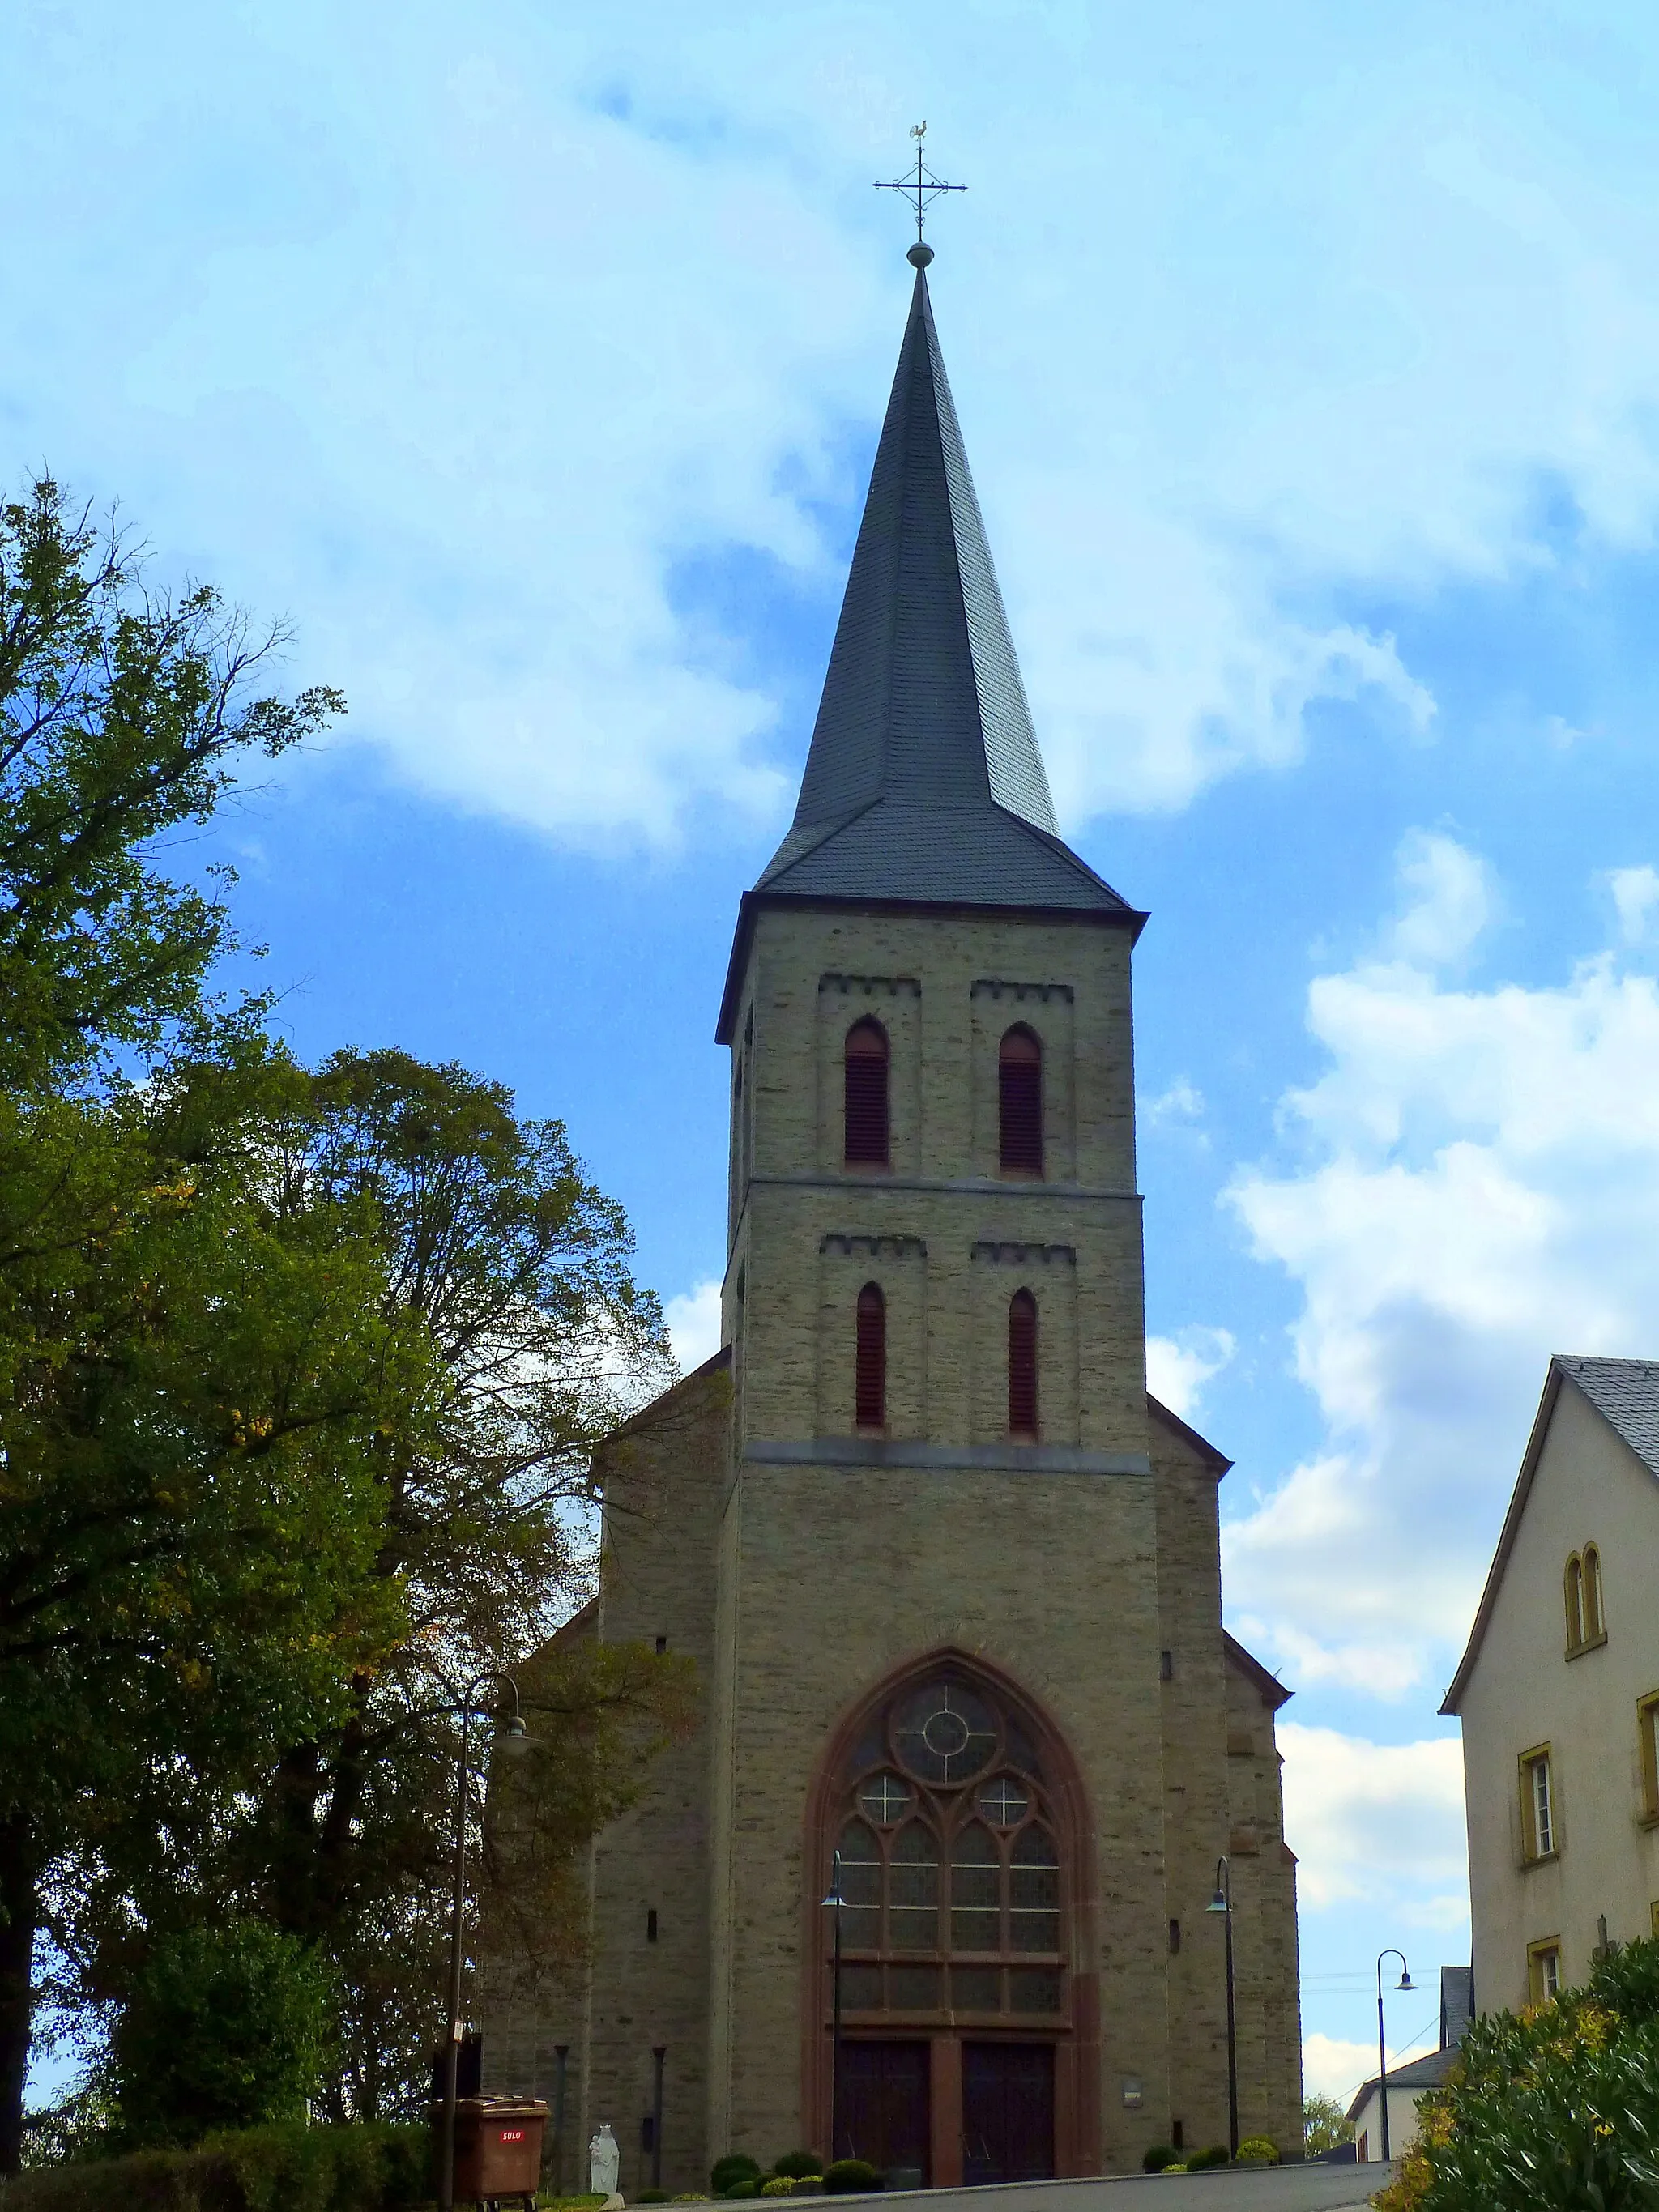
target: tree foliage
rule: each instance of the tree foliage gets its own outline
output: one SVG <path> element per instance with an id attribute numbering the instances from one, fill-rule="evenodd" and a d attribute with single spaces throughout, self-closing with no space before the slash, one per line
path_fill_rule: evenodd
<path id="1" fill-rule="evenodd" d="M 1587 1986 L 1519 2014 L 1488 2014 L 1471 2025 L 1449 2081 L 1420 2100 L 1419 2140 L 1404 2153 L 1398 2178 L 1376 2200 L 1382 2212 L 1655 2212 L 1659 2206 L 1659 1940 L 1613 1948 L 1596 1963 Z"/>
<path id="2" fill-rule="evenodd" d="M 337 2006 L 331 1978 L 313 1949 L 256 1920 L 238 1919 L 217 1926 L 187 1928 L 155 1942 L 128 1993 L 112 2035 L 108 2063 L 121 2148 L 191 2146 L 212 2132 L 302 2118 L 330 2057 Z"/>
<path id="3" fill-rule="evenodd" d="M 1352 2140 L 1354 2130 L 1341 2106 L 1334 2099 L 1317 2093 L 1304 2097 L 1302 2109 L 1304 2154 L 1311 2158 Z"/>
<path id="4" fill-rule="evenodd" d="M 227 1916 L 270 1925 L 325 1962 L 339 1991 L 341 2065 L 331 2102 L 360 2114 L 409 2103 L 434 2024 L 460 1686 L 535 1650 L 586 1592 L 592 1568 L 588 1457 L 598 1437 L 672 1372 L 657 1304 L 633 1285 L 627 1222 L 585 1176 L 559 1124 L 523 1120 L 501 1086 L 396 1053 L 343 1054 L 307 1072 L 265 1039 L 261 1001 L 216 997 L 213 963 L 231 942 L 225 885 L 174 880 L 168 836 L 209 817 L 239 775 L 306 738 L 341 706 L 325 688 L 283 703 L 258 683 L 273 643 L 201 586 L 173 599 L 149 590 L 132 548 L 44 482 L 0 511 L 0 2172 L 16 2164 L 37 1935 L 50 1933 L 79 1998 L 133 2006 L 169 1946 Z M 539 1894 L 556 1905 L 563 1863 L 686 1704 L 684 1669 L 644 1654 L 591 1649 L 558 1659 L 535 1771 L 544 1817 Z"/>

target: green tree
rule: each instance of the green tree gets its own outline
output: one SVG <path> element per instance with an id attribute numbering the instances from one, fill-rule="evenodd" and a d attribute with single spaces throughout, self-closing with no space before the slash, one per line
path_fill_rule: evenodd
<path id="1" fill-rule="evenodd" d="M 220 1910 L 264 1915 L 333 1960 L 342 1991 L 341 2070 L 323 2099 L 329 2109 L 373 2118 L 418 2101 L 441 2002 L 460 1691 L 479 1672 L 522 1662 L 587 1595 L 594 1568 L 591 1458 L 594 1444 L 672 1373 L 657 1303 L 632 1282 L 626 1218 L 586 1179 L 559 1124 L 520 1119 L 507 1091 L 462 1071 L 381 1052 L 336 1054 L 319 1073 L 283 1127 L 280 1182 L 297 1206 L 372 1212 L 386 1250 L 384 1324 L 392 1334 L 418 1328 L 437 1360 L 441 1383 L 410 1423 L 381 1438 L 381 1526 L 362 1606 L 376 1615 L 393 1590 L 403 1609 L 403 1633 L 343 1675 L 325 1727 L 294 1730 L 255 1772 L 204 1760 L 183 1775 L 164 1757 L 126 1794 L 122 1832 L 106 1837 L 102 1875 L 85 1893 L 73 1944 L 94 1995 L 118 2000 L 143 1951 L 133 1934 Z M 576 1639 L 544 1656 L 522 1679 L 536 1747 L 518 1782 L 534 1803 L 533 1848 L 515 1853 L 500 1894 L 514 1904 L 520 1946 L 566 1957 L 577 1923 L 568 1887 L 573 1855 L 630 1796 L 644 1759 L 689 1717 L 689 1669 L 681 1659 Z"/>
<path id="2" fill-rule="evenodd" d="M 243 1919 L 215 1928 L 187 1928 L 158 1942 L 136 1980 L 112 2033 L 108 2065 L 121 2147 L 189 2147 L 212 2131 L 301 2118 L 331 2057 L 337 2004 L 331 1978 L 310 1948 L 258 1922 Z"/>
<path id="3" fill-rule="evenodd" d="M 142 556 L 112 524 L 102 530 L 48 477 L 0 507 L 0 1083 L 11 1092 L 97 1073 L 119 1051 L 154 1052 L 173 1029 L 200 1024 L 208 972 L 230 939 L 223 900 L 173 878 L 159 863 L 158 842 L 186 823 L 204 822 L 250 759 L 276 757 L 344 710 L 338 693 L 319 686 L 289 703 L 258 689 L 263 665 L 283 640 L 278 629 L 259 633 L 206 585 L 173 597 L 146 587 Z"/>
<path id="4" fill-rule="evenodd" d="M 1318 2093 L 1304 2097 L 1302 2107 L 1304 2154 L 1311 2158 L 1352 2140 L 1354 2130 L 1341 2106 L 1334 2099 Z"/>
<path id="5" fill-rule="evenodd" d="M 256 1004 L 226 1007 L 207 997 L 208 971 L 229 939 L 222 898 L 168 876 L 158 849 L 171 831 L 204 818 L 248 761 L 275 757 L 318 728 L 340 702 L 324 690 L 285 704 L 257 682 L 276 635 L 257 635 L 206 586 L 172 598 L 148 588 L 133 548 L 44 480 L 0 508 L 0 2172 L 17 2164 L 37 1932 L 76 1825 L 113 1799 L 138 1747 L 309 1709 L 334 1676 L 318 1655 L 333 1640 L 373 1650 L 377 1624 L 342 1617 L 325 1579 L 331 1560 L 366 1539 L 354 1518 L 369 1494 L 351 1466 L 337 1496 L 316 1482 L 336 1431 L 361 1462 L 380 1400 L 401 1389 L 404 1358 L 387 1332 L 376 1249 L 355 1222 L 273 1226 L 250 1130 L 275 1067 L 258 1046 Z"/>

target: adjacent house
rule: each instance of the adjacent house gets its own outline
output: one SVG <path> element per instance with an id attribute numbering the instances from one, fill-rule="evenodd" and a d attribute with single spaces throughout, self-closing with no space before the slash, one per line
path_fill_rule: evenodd
<path id="1" fill-rule="evenodd" d="M 1425 2092 L 1445 2081 L 1473 2013 L 1473 1974 L 1468 1966 L 1443 1966 L 1441 1972 L 1440 2039 L 1437 2049 L 1389 2070 L 1387 2081 L 1389 2155 L 1395 2158 L 1414 2141 L 1419 2131 L 1418 2105 Z M 1383 2156 L 1379 2077 L 1374 2077 L 1361 2087 L 1348 2107 L 1346 2117 L 1354 2130 L 1354 2152 L 1357 2163 L 1378 2162 Z"/>
<path id="2" fill-rule="evenodd" d="M 1515 2009 L 1582 1980 L 1601 1945 L 1659 1932 L 1659 1613 L 1653 1592 L 1659 1559 L 1659 1362 L 1558 1356 L 1551 1360 L 1544 1392 L 1467 1650 L 1441 1709 L 1462 1721 L 1475 1984 L 1486 2007 Z"/>

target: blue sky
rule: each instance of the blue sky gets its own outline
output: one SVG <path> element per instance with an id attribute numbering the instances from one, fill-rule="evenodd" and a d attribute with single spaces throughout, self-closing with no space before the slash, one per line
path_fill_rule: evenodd
<path id="1" fill-rule="evenodd" d="M 337 742 L 251 792 L 191 856 L 235 860 L 239 912 L 301 1051 L 389 1042 L 484 1069 L 556 1115 L 637 1224 L 641 1265 L 695 1352 L 722 1256 L 725 1073 L 711 1030 L 735 906 L 786 822 L 903 317 L 903 214 L 869 181 L 898 172 L 921 115 L 937 166 L 971 187 L 938 215 L 935 310 L 1058 805 L 1078 849 L 1152 918 L 1136 960 L 1153 1380 L 1237 1461 L 1224 1488 L 1231 1620 L 1298 1693 L 1285 1716 L 1290 1838 L 1301 1855 L 1310 2083 L 1344 2090 L 1364 2070 L 1371 1958 L 1401 1942 L 1418 1972 L 1468 1955 L 1456 1737 L 1437 1717 L 1551 1351 L 1659 1351 L 1659 921 L 1651 638 L 1659 509 L 1659 23 L 1620 5 L 1020 4 L 553 5 L 51 5 L 15 0 L 1 23 L 0 456 L 124 505 L 167 578 L 195 573 L 293 625 L 292 681 L 339 683 L 352 705 Z"/>

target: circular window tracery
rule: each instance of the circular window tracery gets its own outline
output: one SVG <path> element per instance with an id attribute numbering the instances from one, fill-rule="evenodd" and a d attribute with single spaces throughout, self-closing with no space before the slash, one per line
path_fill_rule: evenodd
<path id="1" fill-rule="evenodd" d="M 906 1700 L 896 1715 L 893 1746 L 902 1765 L 919 1780 L 934 1784 L 966 1783 L 990 1764 L 997 1751 L 995 1721 L 985 1702 L 961 1683 L 945 1680 L 929 1685 Z"/>

